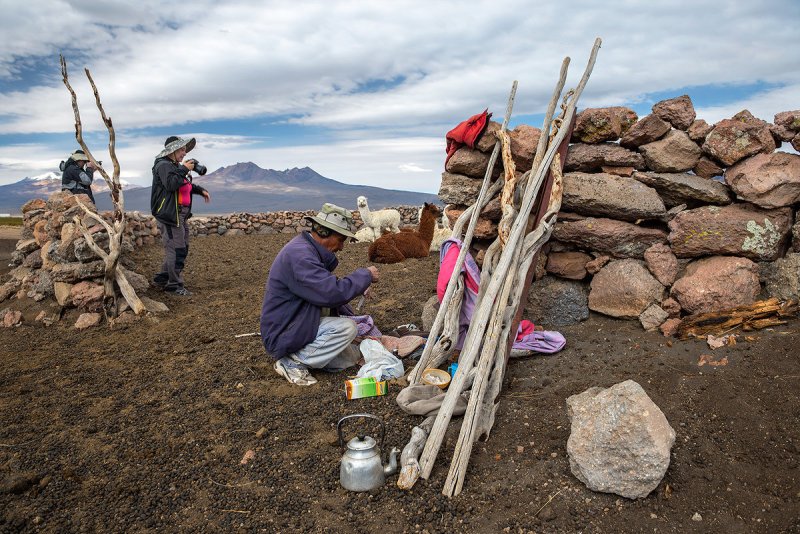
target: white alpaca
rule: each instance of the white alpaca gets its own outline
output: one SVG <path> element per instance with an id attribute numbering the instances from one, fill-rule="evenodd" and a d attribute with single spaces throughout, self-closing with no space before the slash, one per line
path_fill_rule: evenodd
<path id="1" fill-rule="evenodd" d="M 442 243 L 452 235 L 452 230 L 449 225 L 449 220 L 443 211 L 441 219 L 434 232 L 430 247 L 430 251 L 433 252 L 439 251 Z"/>
<path id="2" fill-rule="evenodd" d="M 376 238 L 383 234 L 383 229 L 388 229 L 396 233 L 400 231 L 399 227 L 401 219 L 400 211 L 393 209 L 385 209 L 372 212 L 368 209 L 367 198 L 360 195 L 357 199 L 357 205 L 361 218 L 366 226 L 372 228 Z"/>
<path id="3" fill-rule="evenodd" d="M 355 233 L 355 237 L 358 242 L 370 242 L 374 241 L 376 237 L 374 231 L 370 226 L 364 225 Z"/>

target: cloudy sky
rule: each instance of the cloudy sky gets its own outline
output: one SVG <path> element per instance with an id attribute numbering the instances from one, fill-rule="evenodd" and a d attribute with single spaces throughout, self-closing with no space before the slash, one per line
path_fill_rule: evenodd
<path id="1" fill-rule="evenodd" d="M 568 86 L 577 84 L 596 36 L 604 42 L 579 108 L 626 104 L 643 117 L 658 100 L 689 93 L 700 117 L 712 123 L 745 109 L 770 122 L 776 112 L 800 108 L 800 56 L 797 52 L 800 4 L 797 0 L 709 1 L 562 0 L 473 2 L 396 0 L 392 2 L 338 1 L 114 1 L 0 0 L 0 185 L 54 170 L 76 145 L 69 95 L 60 78 L 58 54 L 65 54 L 79 99 L 87 141 L 98 159 L 108 161 L 107 142 L 83 68 L 91 69 L 105 108 L 114 121 L 123 179 L 149 186 L 152 161 L 168 135 L 195 136 L 199 145 L 192 154 L 211 169 L 244 161 L 279 170 L 309 166 L 324 176 L 348 183 L 364 183 L 391 188 L 437 192 L 444 159 L 444 134 L 461 120 L 488 107 L 500 122 L 512 82 L 519 81 L 512 124 L 539 125 L 565 55 L 572 59 Z"/>

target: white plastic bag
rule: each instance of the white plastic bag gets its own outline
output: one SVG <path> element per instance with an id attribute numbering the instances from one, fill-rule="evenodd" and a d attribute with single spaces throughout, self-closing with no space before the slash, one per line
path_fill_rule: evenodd
<path id="1" fill-rule="evenodd" d="M 359 346 L 360 351 L 364 358 L 365 363 L 359 370 L 356 376 L 360 378 L 367 377 L 373 377 L 377 380 L 384 380 L 401 377 L 404 373 L 404 367 L 402 361 L 389 352 L 379 341 L 371 339 L 364 339 Z"/>

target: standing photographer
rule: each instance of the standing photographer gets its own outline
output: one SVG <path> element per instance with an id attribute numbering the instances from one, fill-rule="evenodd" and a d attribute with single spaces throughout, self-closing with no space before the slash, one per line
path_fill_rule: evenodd
<path id="1" fill-rule="evenodd" d="M 91 187 L 93 180 L 94 167 L 82 149 L 78 149 L 64 162 L 59 167 L 63 171 L 62 178 L 62 191 L 69 191 L 76 195 L 81 194 L 87 195 L 93 203 L 96 203 L 93 195 Z"/>
<path id="2" fill-rule="evenodd" d="M 152 170 L 151 211 L 158 224 L 164 247 L 164 259 L 161 270 L 154 278 L 153 282 L 167 291 L 180 296 L 188 296 L 192 293 L 185 288 L 182 274 L 189 247 L 189 232 L 187 221 L 191 216 L 192 195 L 202 195 L 206 203 L 210 202 L 210 194 L 202 187 L 192 183 L 190 172 L 194 171 L 201 175 L 206 174 L 206 168 L 193 159 L 183 160 L 187 153 L 193 149 L 196 143 L 195 138 L 185 139 L 171 135 L 165 142 L 165 148 L 156 157 Z"/>

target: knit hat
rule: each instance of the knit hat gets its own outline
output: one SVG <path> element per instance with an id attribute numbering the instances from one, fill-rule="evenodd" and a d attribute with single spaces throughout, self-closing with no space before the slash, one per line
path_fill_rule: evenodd
<path id="1" fill-rule="evenodd" d="M 176 136 L 169 136 L 165 142 L 165 148 L 155 157 L 159 158 L 164 157 L 175 152 L 181 148 L 186 147 L 186 153 L 190 152 L 195 146 L 196 142 L 195 138 L 184 139 Z"/>
<path id="2" fill-rule="evenodd" d="M 346 237 L 354 238 L 356 230 L 352 212 L 344 208 L 326 202 L 316 216 L 306 216 L 305 220 L 313 221 Z"/>

